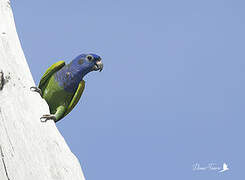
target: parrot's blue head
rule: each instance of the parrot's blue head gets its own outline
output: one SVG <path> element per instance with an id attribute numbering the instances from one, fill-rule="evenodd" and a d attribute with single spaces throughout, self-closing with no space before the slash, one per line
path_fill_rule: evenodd
<path id="1" fill-rule="evenodd" d="M 71 64 L 74 68 L 75 65 L 75 69 L 80 72 L 78 73 L 82 75 L 80 76 L 84 76 L 88 73 L 92 71 L 102 71 L 103 67 L 103 64 L 101 60 L 101 57 L 95 54 L 89 53 L 91 54 L 82 54 L 78 56 L 73 60 L 72 60 Z"/>
<path id="2" fill-rule="evenodd" d="M 71 92 L 75 92 L 79 84 L 83 78 L 86 74 L 92 71 L 102 71 L 103 67 L 103 64 L 101 60 L 101 57 L 95 54 L 89 53 L 91 54 L 82 54 L 78 56 L 70 62 L 70 63 L 66 65 L 55 74 L 55 78 L 56 80 L 66 91 Z"/>

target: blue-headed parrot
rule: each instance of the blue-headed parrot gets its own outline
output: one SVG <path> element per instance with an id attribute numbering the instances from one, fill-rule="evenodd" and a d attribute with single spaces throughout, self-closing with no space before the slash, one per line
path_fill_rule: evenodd
<path id="1" fill-rule="evenodd" d="M 31 90 L 34 91 L 39 92 L 42 98 L 44 98 L 49 106 L 50 112 L 51 114 L 44 115 L 40 118 L 42 122 L 49 120 L 53 120 L 56 122 L 66 116 L 75 106 L 78 102 L 84 90 L 85 86 L 85 82 L 83 79 L 85 75 L 92 71 L 102 71 L 103 67 L 103 64 L 101 60 L 101 57 L 95 54 L 89 53 L 91 54 L 82 54 L 73 59 L 70 63 L 66 65 L 64 61 L 60 61 L 54 64 L 46 70 L 39 83 L 38 87 L 31 87 Z"/>

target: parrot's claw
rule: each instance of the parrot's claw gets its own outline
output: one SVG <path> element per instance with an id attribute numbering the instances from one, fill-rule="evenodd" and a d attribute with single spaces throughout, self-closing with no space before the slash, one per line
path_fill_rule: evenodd
<path id="1" fill-rule="evenodd" d="M 36 87 L 30 87 L 30 90 L 34 92 L 38 92 L 42 97 L 42 92 L 40 88 Z"/>
<path id="2" fill-rule="evenodd" d="M 45 122 L 49 120 L 53 120 L 56 121 L 56 119 L 55 115 L 51 114 L 47 114 L 45 115 L 44 115 L 40 118 L 41 122 Z"/>

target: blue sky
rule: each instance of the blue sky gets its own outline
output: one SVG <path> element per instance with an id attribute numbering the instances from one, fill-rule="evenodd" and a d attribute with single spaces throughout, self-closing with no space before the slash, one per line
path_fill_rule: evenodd
<path id="1" fill-rule="evenodd" d="M 72 150 L 81 163 L 85 176 L 89 180 L 101 179 L 110 180 L 139 180 L 186 179 L 240 179 L 245 178 L 243 171 L 244 161 L 245 117 L 244 113 L 245 103 L 245 55 L 244 51 L 245 37 L 245 22 L 244 1 L 208 0 L 204 1 L 190 0 L 153 0 L 149 1 L 111 0 L 79 0 L 61 1 L 55 0 L 31 1 L 24 0 L 12 2 L 18 32 L 27 60 L 36 83 L 48 67 L 57 61 L 64 60 L 68 62 L 81 53 L 93 52 L 103 57 L 104 69 L 101 73 L 94 72 L 85 77 L 86 87 L 84 94 L 76 108 L 65 118 L 56 124 Z M 216 163 L 220 168 L 225 161 L 231 170 L 221 173 L 211 170 L 201 171 L 193 171 L 192 166 L 196 163 L 205 166 L 210 163 Z"/>

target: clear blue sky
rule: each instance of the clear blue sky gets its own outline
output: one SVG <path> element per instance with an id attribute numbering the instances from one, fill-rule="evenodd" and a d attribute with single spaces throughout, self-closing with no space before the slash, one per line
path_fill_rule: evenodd
<path id="1" fill-rule="evenodd" d="M 30 1 L 26 0 L 18 1 L 13 0 L 12 4 L 18 31 L 27 60 L 36 83 L 49 66 L 59 60 L 69 61 L 80 53 L 93 52 L 102 56 L 104 63 L 104 69 L 102 73 L 94 72 L 87 76 L 85 93 L 76 108 L 64 119 L 56 125 L 74 153 L 80 161 L 85 175 L 88 180 L 151 180 L 176 179 L 230 179 L 244 179 L 245 149 L 244 143 L 245 131 L 245 55 L 244 51 L 245 39 L 245 22 L 244 1 L 208 0 L 204 1 L 194 0 L 142 0 L 78 0 L 62 1 L 54 0 Z M 220 174 L 215 171 L 192 171 L 193 162 L 204 166 L 210 163 L 216 163 L 220 167 L 225 161 L 231 170 Z"/>

